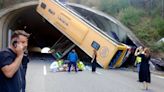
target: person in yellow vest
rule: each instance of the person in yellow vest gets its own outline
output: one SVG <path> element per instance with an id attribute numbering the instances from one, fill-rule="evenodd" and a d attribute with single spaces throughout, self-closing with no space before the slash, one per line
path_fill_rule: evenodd
<path id="1" fill-rule="evenodd" d="M 77 66 L 79 70 L 79 71 L 83 71 L 85 68 L 85 66 L 83 62 L 79 60 L 78 59 Z"/>
<path id="2" fill-rule="evenodd" d="M 139 55 L 143 53 L 144 49 L 141 45 L 140 47 L 137 48 L 134 54 L 136 56 L 135 65 L 136 67 L 137 65 L 137 72 L 141 71 L 140 70 L 140 66 L 142 59 Z"/>
<path id="3" fill-rule="evenodd" d="M 140 55 L 144 53 L 144 48 L 141 46 L 136 49 L 134 54 L 136 58 L 135 61 L 135 66 L 137 66 L 138 78 L 137 82 L 138 80 L 139 82 L 139 76 L 140 66 L 142 61 L 142 57 Z"/>

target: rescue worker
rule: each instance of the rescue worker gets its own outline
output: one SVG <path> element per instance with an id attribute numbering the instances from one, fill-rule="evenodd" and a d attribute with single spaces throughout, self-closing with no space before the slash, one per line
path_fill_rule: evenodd
<path id="1" fill-rule="evenodd" d="M 77 66 L 78 56 L 74 48 L 68 55 L 67 59 L 69 60 L 68 67 L 69 68 L 68 71 L 69 73 L 71 70 L 71 66 L 73 65 L 75 69 L 75 72 L 77 72 Z"/>

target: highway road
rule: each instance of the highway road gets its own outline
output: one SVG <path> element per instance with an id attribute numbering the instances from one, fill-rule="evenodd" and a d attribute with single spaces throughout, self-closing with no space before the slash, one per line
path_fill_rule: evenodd
<path id="1" fill-rule="evenodd" d="M 164 90 L 164 77 L 152 74 L 151 76 L 152 80 L 151 84 L 149 86 L 149 90 L 144 90 L 143 87 L 142 83 L 137 82 L 137 73 L 132 71 L 122 70 L 116 69 L 118 70 L 106 70 L 98 68 L 96 73 L 92 73 L 90 70 L 86 70 L 81 72 L 76 73 L 74 72 L 69 73 L 67 72 L 56 72 L 54 73 L 50 71 L 49 67 L 52 61 L 40 60 L 31 60 L 31 61 L 28 66 L 27 75 L 27 92 L 163 92 Z"/>

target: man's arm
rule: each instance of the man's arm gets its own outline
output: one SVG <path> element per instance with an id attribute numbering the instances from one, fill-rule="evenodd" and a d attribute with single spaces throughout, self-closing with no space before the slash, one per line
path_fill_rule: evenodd
<path id="1" fill-rule="evenodd" d="M 9 64 L 11 65 L 6 65 L 3 67 L 1 69 L 4 74 L 7 78 L 12 78 L 13 76 L 19 68 L 22 61 L 23 55 L 24 54 L 17 56 L 13 63 Z"/>
<path id="2" fill-rule="evenodd" d="M 10 64 L 7 64 L 1 68 L 2 71 L 7 78 L 12 78 L 19 68 L 23 58 L 24 53 L 23 49 L 23 45 L 20 43 L 16 45 L 18 46 L 15 48 L 13 48 L 17 56 L 14 61 Z M 9 60 L 13 60 L 9 58 L 12 58 L 9 56 L 5 58 L 7 60 L 4 60 L 4 62 Z"/>

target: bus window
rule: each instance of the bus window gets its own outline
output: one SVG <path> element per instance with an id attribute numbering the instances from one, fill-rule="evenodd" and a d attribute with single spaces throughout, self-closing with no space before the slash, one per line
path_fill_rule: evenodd
<path id="1" fill-rule="evenodd" d="M 112 66 L 114 66 L 120 57 L 123 51 L 122 50 L 118 50 L 112 59 L 109 65 L 109 68 L 115 68 Z"/>
<path id="2" fill-rule="evenodd" d="M 95 41 L 93 41 L 91 45 L 94 49 L 98 50 L 100 48 L 100 44 L 99 44 Z"/>

